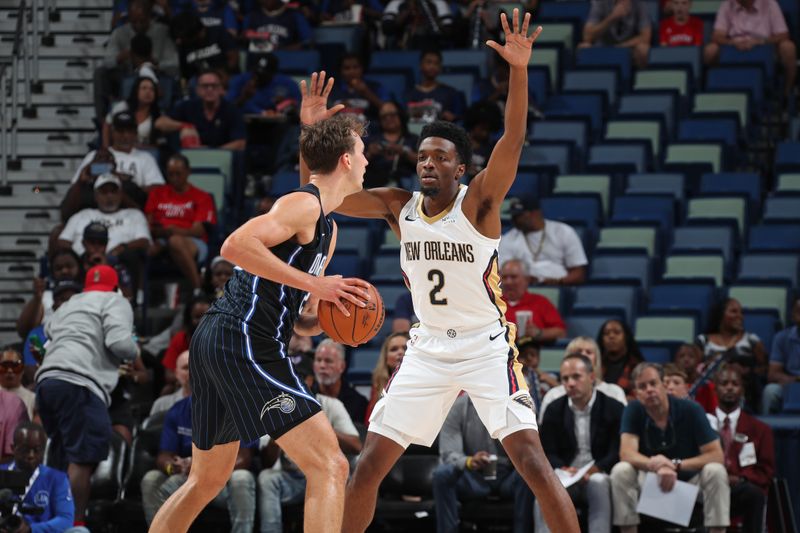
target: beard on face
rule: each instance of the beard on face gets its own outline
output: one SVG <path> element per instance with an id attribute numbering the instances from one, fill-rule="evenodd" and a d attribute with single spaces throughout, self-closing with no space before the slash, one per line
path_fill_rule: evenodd
<path id="1" fill-rule="evenodd" d="M 436 187 L 428 187 L 422 186 L 420 190 L 420 191 L 423 195 L 428 197 L 435 198 L 440 192 L 440 188 Z"/>

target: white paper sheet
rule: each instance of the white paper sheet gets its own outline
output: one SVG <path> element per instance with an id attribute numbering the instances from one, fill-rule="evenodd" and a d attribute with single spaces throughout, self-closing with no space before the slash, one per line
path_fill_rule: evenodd
<path id="1" fill-rule="evenodd" d="M 698 486 L 678 480 L 670 492 L 663 492 L 658 484 L 658 476 L 650 471 L 646 476 L 637 507 L 637 512 L 686 527 L 689 524 L 698 493 Z"/>
<path id="2" fill-rule="evenodd" d="M 594 464 L 594 459 L 579 469 L 573 474 L 571 474 L 567 471 L 560 468 L 555 470 L 557 476 L 565 488 L 567 488 L 581 479 Z"/>

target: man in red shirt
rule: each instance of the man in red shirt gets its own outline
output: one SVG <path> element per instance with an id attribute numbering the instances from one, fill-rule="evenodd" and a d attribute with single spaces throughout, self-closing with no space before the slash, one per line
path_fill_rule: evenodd
<path id="1" fill-rule="evenodd" d="M 149 193 L 145 211 L 154 241 L 149 251 L 152 257 L 166 250 L 181 272 L 190 282 L 195 291 L 200 289 L 203 282 L 196 264 L 204 262 L 208 254 L 208 239 L 207 226 L 214 226 L 217 222 L 214 201 L 210 194 L 188 183 L 190 168 L 189 160 L 181 154 L 174 154 L 167 163 L 167 184 L 154 187 Z"/>
<path id="2" fill-rule="evenodd" d="M 523 263 L 518 260 L 508 260 L 501 267 L 501 278 L 502 298 L 508 307 L 504 315 L 508 321 L 517 324 L 518 328 L 517 337 L 530 337 L 538 343 L 550 343 L 559 338 L 566 337 L 566 327 L 556 308 L 545 297 L 528 292 L 529 278 Z"/>
<path id="3" fill-rule="evenodd" d="M 704 28 L 703 21 L 697 17 L 689 15 L 691 7 L 691 0 L 671 0 L 670 4 L 671 6 L 672 16 L 660 21 L 659 40 L 661 46 L 702 46 L 704 35 Z"/>

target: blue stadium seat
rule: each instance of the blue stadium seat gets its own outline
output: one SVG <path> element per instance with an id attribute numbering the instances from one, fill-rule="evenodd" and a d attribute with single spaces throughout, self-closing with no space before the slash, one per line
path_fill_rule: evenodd
<path id="1" fill-rule="evenodd" d="M 603 282 L 632 282 L 638 284 L 645 290 L 649 287 L 651 276 L 651 265 L 647 254 L 605 254 L 597 252 L 590 264 L 591 272 L 589 279 L 594 283 Z"/>
<path id="2" fill-rule="evenodd" d="M 539 141 L 557 141 L 574 143 L 577 149 L 579 157 L 584 154 L 588 143 L 588 131 L 587 120 L 547 120 L 534 122 L 530 128 L 529 139 L 534 145 Z"/>
<path id="3" fill-rule="evenodd" d="M 732 148 L 736 146 L 739 136 L 739 123 L 736 117 L 732 116 L 723 118 L 694 118 L 692 117 L 680 120 L 678 130 L 677 141 L 681 142 L 688 141 L 716 141 L 724 143 L 727 147 Z"/>
<path id="4" fill-rule="evenodd" d="M 457 50 L 459 49 L 447 50 L 442 50 L 442 66 L 445 73 L 452 72 L 461 72 L 465 71 L 472 72 L 482 78 L 488 78 L 489 74 L 488 68 L 490 63 L 487 48 L 477 50 L 469 49 Z"/>
<path id="5" fill-rule="evenodd" d="M 541 196 L 548 182 L 547 177 L 536 173 L 524 172 L 518 172 L 514 181 L 506 196 L 507 198 L 520 197 Z"/>
<path id="6" fill-rule="evenodd" d="M 586 2 L 578 1 L 546 1 L 539 4 L 538 12 L 536 18 L 537 22 L 556 21 L 556 22 L 567 21 L 575 21 L 582 27 L 588 16 L 590 7 Z"/>
<path id="7" fill-rule="evenodd" d="M 347 377 L 350 382 L 369 382 L 373 371 L 380 355 L 380 348 L 375 348 L 357 347 L 352 354 L 347 369 Z"/>
<path id="8" fill-rule="evenodd" d="M 764 225 L 751 226 L 748 241 L 748 251 L 783 251 L 787 252 L 800 250 L 800 224 L 766 224 Z"/>
<path id="9" fill-rule="evenodd" d="M 532 170 L 547 169 L 554 170 L 558 173 L 567 173 L 571 171 L 572 149 L 572 143 L 545 143 L 539 142 L 532 145 L 524 146 L 520 157 L 519 167 L 525 169 Z"/>
<path id="10" fill-rule="evenodd" d="M 733 65 L 745 65 L 750 66 L 756 64 L 762 69 L 764 75 L 767 80 L 772 80 L 775 74 L 775 62 L 776 50 L 772 44 L 755 46 L 749 50 L 740 50 L 731 45 L 725 45 L 720 48 L 719 64 L 724 66 Z"/>
<path id="11" fill-rule="evenodd" d="M 638 223 L 647 222 L 656 223 L 664 230 L 669 230 L 674 223 L 675 216 L 674 209 L 674 198 L 667 195 L 628 195 L 617 197 L 614 202 L 612 222 L 633 222 Z"/>
<path id="12" fill-rule="evenodd" d="M 349 253 L 345 252 L 340 253 L 336 252 L 326 268 L 326 275 L 340 275 L 344 277 L 363 277 L 363 262 L 358 253 L 354 252 Z"/>
<path id="13" fill-rule="evenodd" d="M 470 73 L 451 73 L 449 74 L 442 74 L 438 76 L 437 80 L 442 84 L 451 86 L 461 92 L 464 97 L 464 101 L 467 107 L 472 103 L 473 88 L 475 81 L 474 76 Z"/>
<path id="14" fill-rule="evenodd" d="M 409 86 L 415 84 L 419 79 L 419 72 L 420 54 L 418 51 L 392 50 L 375 50 L 372 55 L 368 71 L 370 74 L 391 72 L 405 75 Z"/>
<path id="15" fill-rule="evenodd" d="M 617 96 L 619 89 L 618 74 L 616 70 L 606 69 L 588 69 L 584 70 L 572 70 L 563 72 L 562 90 L 566 92 L 569 91 L 600 91 L 606 95 L 609 106 L 616 106 Z"/>
<path id="16" fill-rule="evenodd" d="M 601 143 L 595 144 L 590 147 L 587 162 L 587 171 L 592 172 L 608 172 L 612 173 L 621 172 L 644 172 L 650 169 L 652 165 L 652 149 L 650 143 L 646 141 L 605 141 Z"/>
<path id="17" fill-rule="evenodd" d="M 656 363 L 663 365 L 671 362 L 673 357 L 672 350 L 669 343 L 641 342 L 643 343 L 638 343 L 640 352 L 646 362 Z"/>
<path id="18" fill-rule="evenodd" d="M 671 253 L 693 252 L 697 253 L 702 252 L 721 253 L 728 263 L 733 260 L 734 250 L 734 229 L 729 226 L 685 226 L 676 228 L 673 233 L 673 241 L 670 248 Z"/>
<path id="19" fill-rule="evenodd" d="M 572 309 L 573 314 L 579 311 L 595 311 L 607 309 L 622 311 L 624 320 L 629 324 L 633 321 L 638 311 L 640 292 L 639 287 L 627 286 L 601 285 L 597 286 L 583 285 L 575 288 Z"/>
<path id="20" fill-rule="evenodd" d="M 662 119 L 668 136 L 672 137 L 676 128 L 677 98 L 676 93 L 670 92 L 648 91 L 643 93 L 638 93 L 627 94 L 620 97 L 618 113 L 621 116 L 633 115 L 638 117 L 647 118 L 655 116 Z"/>
<path id="21" fill-rule="evenodd" d="M 755 173 L 712 173 L 702 175 L 700 181 L 700 193 L 719 193 L 723 194 L 732 193 L 742 193 L 748 195 L 753 202 L 760 206 L 761 194 L 761 177 Z"/>
<path id="22" fill-rule="evenodd" d="M 528 72 L 528 78 L 529 96 L 532 100 L 532 102 L 540 106 L 549 101 L 549 97 L 551 85 L 549 70 L 545 67 L 539 66 L 534 67 L 529 67 Z"/>
<path id="23" fill-rule="evenodd" d="M 362 34 L 362 28 L 357 25 L 322 25 L 314 28 L 314 42 L 316 46 L 336 44 L 343 45 L 347 53 L 358 53 L 360 49 Z"/>
<path id="24" fill-rule="evenodd" d="M 782 414 L 800 414 L 800 383 L 789 383 L 785 388 L 783 402 Z"/>
<path id="25" fill-rule="evenodd" d="M 684 199 L 685 179 L 684 174 L 676 173 L 636 173 L 628 175 L 628 183 L 625 193 L 629 195 L 634 194 L 669 194 L 679 200 Z"/>
<path id="26" fill-rule="evenodd" d="M 649 54 L 648 65 L 672 66 L 679 65 L 684 65 L 689 66 L 695 83 L 701 79 L 702 54 L 702 48 L 698 46 L 686 46 L 662 47 L 651 47 Z"/>
<path id="27" fill-rule="evenodd" d="M 568 338 L 573 338 L 579 336 L 586 336 L 592 338 L 596 337 L 602 325 L 608 320 L 614 318 L 622 319 L 622 316 L 616 316 L 603 313 L 598 314 L 594 313 L 586 313 L 582 312 L 566 318 L 567 330 L 567 334 Z"/>
<path id="28" fill-rule="evenodd" d="M 375 256 L 372 265 L 372 274 L 369 279 L 374 283 L 388 282 L 403 283 L 403 276 L 399 258 L 397 252 L 390 252 L 388 253 L 381 253 Z M 337 250 L 334 258 L 339 254 Z"/>
<path id="29" fill-rule="evenodd" d="M 649 291 L 648 312 L 677 311 L 687 311 L 695 313 L 699 319 L 701 328 L 705 328 L 705 320 L 716 296 L 716 289 L 712 284 L 692 283 L 687 284 L 675 283 L 666 283 L 652 286 Z"/>
<path id="30" fill-rule="evenodd" d="M 297 188 L 300 182 L 299 173 L 294 171 L 283 171 L 273 175 L 270 185 L 270 195 L 275 196 L 281 196 Z"/>
<path id="31" fill-rule="evenodd" d="M 775 156 L 775 171 L 780 173 L 781 172 L 800 171 L 800 141 L 785 141 L 778 144 Z"/>
<path id="32" fill-rule="evenodd" d="M 601 47 L 594 47 L 578 49 L 576 54 L 575 65 L 581 67 L 609 67 L 618 69 L 621 76 L 620 80 L 625 87 L 629 86 L 631 78 L 632 66 L 632 60 L 630 48 L 618 47 Z"/>
<path id="33" fill-rule="evenodd" d="M 319 71 L 320 67 L 320 54 L 318 50 L 311 49 L 307 50 L 276 50 L 273 52 L 278 59 L 280 67 L 280 72 L 284 74 L 293 74 L 308 75 L 312 72 Z"/>
<path id="34" fill-rule="evenodd" d="M 605 100 L 602 94 L 591 93 L 579 94 L 564 93 L 551 96 L 542 110 L 548 119 L 557 118 L 588 117 L 595 138 L 598 136 L 602 128 L 603 118 L 605 114 Z"/>
<path id="35" fill-rule="evenodd" d="M 764 206 L 764 221 L 774 220 L 779 221 L 789 220 L 794 221 L 800 221 L 800 196 L 794 197 L 778 197 L 766 198 Z"/>
<path id="36" fill-rule="evenodd" d="M 745 90 L 750 93 L 756 105 L 760 107 L 764 100 L 764 78 L 760 68 L 756 67 L 743 67 L 720 67 L 712 68 L 707 71 L 707 75 L 705 91 L 731 90 Z"/>
<path id="37" fill-rule="evenodd" d="M 368 73 L 364 75 L 364 79 L 370 81 L 380 83 L 394 101 L 402 104 L 409 85 L 407 75 L 395 73 Z"/>
<path id="38" fill-rule="evenodd" d="M 744 327 L 745 331 L 755 333 L 761 340 L 768 352 L 771 351 L 773 338 L 779 328 L 780 323 L 776 314 L 771 312 L 763 312 L 755 310 L 747 310 L 744 314 Z"/>
<path id="39" fill-rule="evenodd" d="M 371 229 L 367 226 L 359 225 L 340 225 L 337 230 L 336 253 L 347 252 L 356 252 L 361 258 L 366 259 L 373 251 L 374 247 Z"/>
<path id="40" fill-rule="evenodd" d="M 541 200 L 541 205 L 545 218 L 568 222 L 577 222 L 582 225 L 590 227 L 596 227 L 602 216 L 602 209 L 599 195 L 583 195 L 564 194 L 560 195 L 552 195 Z"/>
<path id="41" fill-rule="evenodd" d="M 634 327 L 635 337 L 638 341 L 675 342 L 690 343 L 694 341 L 697 331 L 697 326 L 696 319 L 692 316 L 678 316 L 672 315 L 652 314 L 654 315 L 640 316 L 635 322 Z"/>
<path id="42" fill-rule="evenodd" d="M 392 314 L 394 313 L 396 302 L 401 295 L 408 293 L 408 289 L 404 284 L 400 283 L 375 282 L 374 285 L 382 297 L 384 303 L 384 307 L 387 313 Z"/>
<path id="43" fill-rule="evenodd" d="M 796 287 L 798 282 L 798 267 L 800 263 L 800 257 L 794 254 L 759 253 L 761 254 L 745 254 L 741 257 L 740 266 L 736 282 L 741 283 L 745 280 L 750 281 L 771 281 L 788 282 L 789 286 Z"/>

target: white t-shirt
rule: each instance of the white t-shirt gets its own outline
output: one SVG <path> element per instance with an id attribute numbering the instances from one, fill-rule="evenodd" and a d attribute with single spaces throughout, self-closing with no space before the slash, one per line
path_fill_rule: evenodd
<path id="1" fill-rule="evenodd" d="M 156 161 L 149 153 L 135 148 L 129 153 L 119 151 L 109 148 L 115 159 L 117 172 L 133 176 L 132 180 L 138 186 L 143 189 L 155 185 L 160 185 L 165 183 L 164 179 Z M 85 156 L 70 183 L 75 183 L 79 178 L 83 168 L 90 164 L 94 159 L 96 151 L 92 151 Z"/>
<path id="2" fill-rule="evenodd" d="M 500 265 L 509 260 L 522 260 L 526 266 L 529 275 L 540 279 L 549 278 L 559 279 L 567 275 L 567 268 L 586 266 L 588 262 L 580 238 L 572 227 L 564 223 L 551 220 L 545 220 L 545 226 L 543 230 L 526 234 L 515 228 L 502 235 L 498 251 Z"/>
<path id="3" fill-rule="evenodd" d="M 121 209 L 113 213 L 105 213 L 97 209 L 89 208 L 82 210 L 70 217 L 58 238 L 71 242 L 73 250 L 80 256 L 85 252 L 82 242 L 84 228 L 91 223 L 96 222 L 104 225 L 108 230 L 109 239 L 106 250 L 110 251 L 121 244 L 144 238 L 152 242 L 147 221 L 143 212 L 134 208 Z"/>
<path id="4" fill-rule="evenodd" d="M 148 115 L 148 117 L 142 122 L 137 125 L 137 142 L 141 144 L 149 144 L 153 125 L 152 117 Z M 128 111 L 128 103 L 125 101 L 119 101 L 112 106 L 111 110 L 107 115 L 105 120 L 108 125 L 112 125 L 113 116 L 121 112 Z"/>

